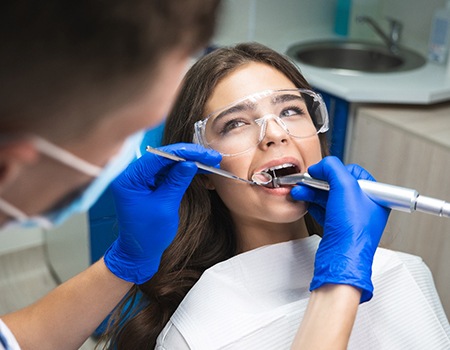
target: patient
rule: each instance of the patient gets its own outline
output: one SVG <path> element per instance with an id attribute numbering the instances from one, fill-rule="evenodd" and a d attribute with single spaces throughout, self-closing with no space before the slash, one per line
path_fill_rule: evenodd
<path id="1" fill-rule="evenodd" d="M 322 229 L 308 213 L 308 204 L 290 198 L 290 187 L 268 188 L 253 186 L 214 175 L 200 175 L 195 178 L 183 199 L 177 237 L 163 255 L 158 273 L 148 282 L 135 288 L 126 301 L 108 336 L 110 348 L 127 349 L 155 348 L 160 349 L 285 349 L 291 346 L 308 304 L 310 296 L 309 287 L 314 271 L 314 255 L 321 240 Z M 235 47 L 219 49 L 197 62 L 186 75 L 179 97 L 166 123 L 164 143 L 196 142 L 219 151 L 224 156 L 220 167 L 248 180 L 256 173 L 265 170 L 276 176 L 306 171 L 310 166 L 319 162 L 328 152 L 325 133 L 328 127 L 328 119 L 320 96 L 314 93 L 297 68 L 282 56 L 260 44 L 242 44 Z M 376 293 L 371 301 L 360 306 L 349 344 L 352 349 L 415 348 L 445 349 L 450 346 L 450 328 L 437 296 L 430 273 L 420 258 L 378 248 L 373 267 L 373 277 Z M 257 113 L 260 128 L 251 128 L 246 116 L 255 119 Z M 324 335 L 329 330 L 321 329 Z M 313 122 L 305 122 L 303 117 Z"/>

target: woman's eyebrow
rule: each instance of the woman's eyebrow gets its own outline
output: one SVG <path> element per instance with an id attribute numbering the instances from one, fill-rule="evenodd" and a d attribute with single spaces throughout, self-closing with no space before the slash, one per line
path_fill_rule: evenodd
<path id="1" fill-rule="evenodd" d="M 217 115 L 214 119 L 213 123 L 230 114 L 244 111 L 253 110 L 256 108 L 256 104 L 252 102 L 244 102 L 235 105 L 229 108 L 224 110 Z M 281 103 L 286 102 L 297 100 L 304 101 L 303 97 L 300 95 L 286 94 L 276 96 L 272 100 L 273 105 Z"/>
<path id="2" fill-rule="evenodd" d="M 245 103 L 241 103 L 233 106 L 221 112 L 214 118 L 214 122 L 219 120 L 227 115 L 232 114 L 238 112 L 246 111 L 255 109 L 255 105 L 256 104 L 247 102 Z"/>
<path id="3" fill-rule="evenodd" d="M 276 104 L 286 102 L 297 100 L 304 101 L 304 98 L 300 95 L 286 94 L 282 94 L 284 95 L 279 95 L 273 98 L 272 100 L 272 104 Z"/>

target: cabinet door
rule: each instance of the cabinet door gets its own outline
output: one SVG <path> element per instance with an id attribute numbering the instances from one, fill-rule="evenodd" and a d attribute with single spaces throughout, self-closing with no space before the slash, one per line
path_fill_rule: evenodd
<path id="1" fill-rule="evenodd" d="M 419 136 L 391 125 L 370 115 L 362 110 L 357 115 L 353 131 L 349 157 L 349 162 L 358 163 L 369 171 L 378 181 L 416 189 L 423 195 L 450 201 L 450 150 Z M 438 217 L 417 212 L 411 214 L 393 211 L 382 239 L 381 245 L 387 248 L 406 252 L 422 257 L 432 272 L 436 286 L 448 318 L 450 317 L 450 219 Z"/>

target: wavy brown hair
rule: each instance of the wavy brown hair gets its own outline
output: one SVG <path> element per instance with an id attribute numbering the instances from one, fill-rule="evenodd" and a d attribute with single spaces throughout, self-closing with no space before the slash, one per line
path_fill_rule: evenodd
<path id="1" fill-rule="evenodd" d="M 236 255 L 236 236 L 233 221 L 228 210 L 215 191 L 207 190 L 198 175 L 190 185 L 181 203 L 179 214 L 180 218 L 177 236 L 164 253 L 158 271 L 151 280 L 139 286 L 134 287 L 116 314 L 116 318 L 108 336 L 110 348 L 125 349 L 144 349 L 153 348 L 159 334 L 185 296 L 207 268 Z M 296 66 L 283 56 L 265 46 L 254 43 L 245 43 L 232 47 L 219 49 L 204 57 L 194 64 L 185 77 L 177 100 L 171 113 L 167 118 L 163 143 L 192 142 L 195 122 L 203 118 L 206 103 L 218 83 L 239 67 L 252 62 L 258 62 L 272 66 L 284 74 L 299 88 L 311 88 Z M 304 217 L 309 234 L 321 234 L 321 229 L 307 213 Z M 319 134 L 323 157 L 328 154 L 328 149 L 325 134 Z M 140 297 L 139 303 L 134 302 Z"/>

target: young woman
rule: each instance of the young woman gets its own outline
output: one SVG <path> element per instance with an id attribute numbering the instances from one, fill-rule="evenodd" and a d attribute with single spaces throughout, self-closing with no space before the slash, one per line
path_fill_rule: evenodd
<path id="1" fill-rule="evenodd" d="M 388 211 L 372 202 L 360 191 L 355 178 L 369 176 L 359 167 L 350 172 L 333 157 L 322 158 L 327 155 L 326 131 L 328 120 L 322 100 L 311 88 L 293 64 L 272 50 L 257 44 L 242 44 L 232 48 L 219 49 L 196 63 L 187 74 L 178 99 L 167 121 L 164 143 L 169 144 L 193 141 L 222 153 L 221 167 L 245 179 L 255 178 L 263 171 L 275 176 L 311 171 L 315 176 L 328 180 L 332 190 L 323 205 L 320 193 L 299 186 L 293 191 L 292 186 L 270 187 L 254 186 L 213 175 L 204 174 L 196 177 L 188 189 L 180 207 L 180 219 L 177 237 L 163 255 L 159 270 L 150 281 L 135 288 L 129 299 L 109 338 L 112 347 L 122 348 L 195 349 L 231 348 L 242 349 L 279 349 L 291 346 L 302 348 L 347 348 L 359 301 L 368 301 L 372 295 L 370 276 L 373 256 L 388 216 Z M 370 346 L 370 336 L 361 341 L 355 340 L 353 344 Z M 324 227 L 324 237 L 321 241 L 322 229 L 310 215 L 308 209 Z M 436 313 L 442 321 L 446 319 L 438 305 Z M 367 325 L 360 322 L 357 329 L 364 330 Z M 300 199 L 314 202 L 310 206 Z M 320 209 L 327 205 L 326 213 Z"/>

